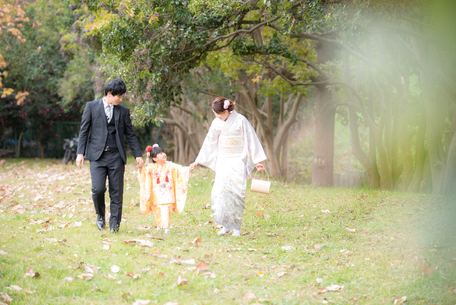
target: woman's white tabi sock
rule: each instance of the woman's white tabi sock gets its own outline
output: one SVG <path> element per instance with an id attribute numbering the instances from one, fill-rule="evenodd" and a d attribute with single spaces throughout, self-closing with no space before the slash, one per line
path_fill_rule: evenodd
<path id="1" fill-rule="evenodd" d="M 224 227 L 221 227 L 223 228 L 216 233 L 219 235 L 224 235 L 230 231 Z"/>
<path id="2" fill-rule="evenodd" d="M 233 229 L 233 231 L 232 236 L 239 237 L 240 235 L 240 228 L 239 230 L 235 229 Z"/>

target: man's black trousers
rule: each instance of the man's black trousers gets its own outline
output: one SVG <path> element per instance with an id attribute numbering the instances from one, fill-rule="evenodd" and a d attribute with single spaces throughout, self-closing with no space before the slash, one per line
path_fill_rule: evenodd
<path id="1" fill-rule="evenodd" d="M 124 179 L 125 164 L 123 162 L 118 151 L 105 151 L 97 161 L 90 161 L 90 169 L 92 184 L 92 196 L 96 213 L 104 218 L 105 218 L 105 202 L 106 182 L 106 178 L 108 178 L 109 185 L 110 205 L 110 210 L 111 214 L 109 222 L 110 228 L 112 230 L 117 230 L 121 223 L 123 199 Z"/>

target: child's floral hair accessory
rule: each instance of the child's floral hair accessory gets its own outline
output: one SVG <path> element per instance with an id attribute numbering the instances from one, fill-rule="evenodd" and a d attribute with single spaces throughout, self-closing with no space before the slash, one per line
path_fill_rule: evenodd
<path id="1" fill-rule="evenodd" d="M 146 151 L 149 153 L 152 149 L 152 147 L 150 145 L 146 147 Z"/>
<path id="2" fill-rule="evenodd" d="M 230 101 L 226 99 L 225 101 L 224 99 L 224 106 L 223 107 L 224 109 L 228 109 L 229 105 L 230 105 Z"/>
<path id="3" fill-rule="evenodd" d="M 159 145 L 157 144 L 153 144 L 152 148 L 153 147 L 159 147 Z"/>

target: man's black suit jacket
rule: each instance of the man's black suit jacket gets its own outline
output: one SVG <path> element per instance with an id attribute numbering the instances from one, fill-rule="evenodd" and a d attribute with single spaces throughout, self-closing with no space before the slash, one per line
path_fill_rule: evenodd
<path id="1" fill-rule="evenodd" d="M 108 133 L 107 126 L 107 121 L 103 103 L 103 99 L 99 99 L 87 103 L 82 116 L 78 145 L 77 154 L 83 154 L 85 159 L 95 161 L 100 158 L 105 148 Z M 117 148 L 125 165 L 126 162 L 126 155 L 123 140 L 125 136 L 135 159 L 142 156 L 140 148 L 132 126 L 129 109 L 121 105 L 113 106 L 113 119 L 115 120 L 116 132 L 116 140 Z"/>

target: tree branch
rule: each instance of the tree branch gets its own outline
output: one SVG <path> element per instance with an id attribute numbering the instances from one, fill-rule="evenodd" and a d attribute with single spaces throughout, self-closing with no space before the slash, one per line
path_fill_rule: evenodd
<path id="1" fill-rule="evenodd" d="M 199 151 L 198 147 L 196 145 L 196 141 L 194 141 L 188 133 L 186 128 L 179 122 L 176 120 L 168 118 L 158 118 L 158 120 L 160 120 L 169 125 L 174 125 L 178 127 L 180 129 L 187 139 L 188 143 L 189 143 L 192 150 L 195 154 L 196 155 L 198 155 Z"/>

